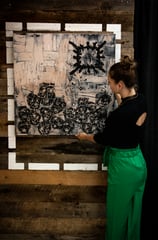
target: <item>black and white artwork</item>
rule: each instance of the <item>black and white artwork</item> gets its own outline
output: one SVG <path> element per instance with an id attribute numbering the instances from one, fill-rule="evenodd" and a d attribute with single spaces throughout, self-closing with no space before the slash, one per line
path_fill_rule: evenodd
<path id="1" fill-rule="evenodd" d="M 81 131 L 88 133 L 95 133 L 103 128 L 108 114 L 114 108 L 114 98 L 108 85 L 107 76 L 109 67 L 115 62 L 115 34 L 111 33 L 104 32 L 100 33 L 14 33 L 13 40 L 15 96 L 16 132 L 17 135 L 73 135 Z"/>

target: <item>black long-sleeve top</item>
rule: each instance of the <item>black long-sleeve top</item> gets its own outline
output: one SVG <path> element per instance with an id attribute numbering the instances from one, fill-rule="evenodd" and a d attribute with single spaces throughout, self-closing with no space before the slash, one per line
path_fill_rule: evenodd
<path id="1" fill-rule="evenodd" d="M 143 95 L 141 94 L 136 94 L 135 96 L 123 98 L 121 103 L 115 110 L 110 113 L 107 119 L 105 127 L 103 131 L 94 135 L 94 139 L 96 142 L 105 146 L 110 146 L 116 148 L 133 148 L 137 147 L 140 142 L 140 138 L 142 133 L 143 124 L 142 126 L 135 125 L 138 119 L 141 115 L 142 113 L 147 112 L 145 100 Z"/>

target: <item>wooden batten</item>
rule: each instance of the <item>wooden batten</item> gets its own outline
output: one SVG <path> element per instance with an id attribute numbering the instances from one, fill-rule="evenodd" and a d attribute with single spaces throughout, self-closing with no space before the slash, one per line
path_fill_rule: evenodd
<path id="1" fill-rule="evenodd" d="M 95 172 L 89 171 L 51 171 L 45 170 L 47 171 L 41 170 L 43 171 L 29 170 L 1 170 L 0 179 L 0 184 L 36 184 L 57 185 L 78 186 L 106 186 L 106 175 L 107 175 L 105 171 L 99 171 Z"/>

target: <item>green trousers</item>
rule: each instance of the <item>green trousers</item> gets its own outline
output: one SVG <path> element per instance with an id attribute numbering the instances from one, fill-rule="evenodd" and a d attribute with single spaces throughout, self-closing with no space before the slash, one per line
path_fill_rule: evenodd
<path id="1" fill-rule="evenodd" d="M 142 201 L 145 185 L 147 174 L 146 162 L 145 161 L 141 149 L 139 147 L 132 149 L 122 149 L 110 148 L 106 149 L 106 154 L 104 154 L 104 163 L 107 164 L 108 170 L 108 180 L 106 200 L 106 217 L 107 221 L 106 228 L 106 240 L 140 240 L 140 227 L 141 219 Z"/>

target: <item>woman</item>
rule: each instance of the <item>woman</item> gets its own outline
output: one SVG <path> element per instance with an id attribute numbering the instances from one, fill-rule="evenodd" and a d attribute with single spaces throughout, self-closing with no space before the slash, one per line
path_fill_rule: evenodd
<path id="1" fill-rule="evenodd" d="M 108 82 L 112 91 L 117 97 L 119 104 L 117 108 L 110 113 L 107 119 L 105 129 L 101 132 L 94 134 L 79 133 L 77 136 L 80 140 L 87 140 L 99 143 L 105 145 L 105 150 L 103 158 L 104 164 L 108 166 L 108 183 L 106 201 L 107 217 L 106 240 L 140 240 L 140 225 L 141 219 L 142 199 L 144 191 L 147 174 L 146 163 L 139 145 L 143 128 L 147 114 L 145 101 L 143 95 L 139 93 L 136 88 L 137 83 L 136 80 L 136 63 L 127 56 L 125 56 L 121 61 L 111 66 L 108 75 Z"/>

